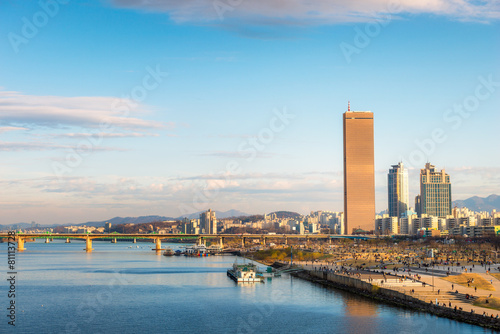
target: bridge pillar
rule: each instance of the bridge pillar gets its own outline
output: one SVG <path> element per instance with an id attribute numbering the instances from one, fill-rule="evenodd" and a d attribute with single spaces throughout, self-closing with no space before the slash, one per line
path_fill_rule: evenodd
<path id="1" fill-rule="evenodd" d="M 288 245 L 288 239 L 289 238 L 285 237 L 285 245 Z"/>
<path id="2" fill-rule="evenodd" d="M 17 239 L 18 247 L 18 251 L 23 251 L 27 249 L 24 246 L 25 241 L 24 238 L 18 237 Z"/>
<path id="3" fill-rule="evenodd" d="M 224 246 L 223 241 L 223 237 L 219 237 L 219 244 L 222 249 Z"/>
<path id="4" fill-rule="evenodd" d="M 136 243 L 136 238 L 134 238 L 133 241 L 133 243 Z"/>
<path id="5" fill-rule="evenodd" d="M 156 248 L 153 250 L 158 251 L 162 250 L 161 247 L 161 240 L 160 238 L 156 238 L 155 240 Z"/>
<path id="6" fill-rule="evenodd" d="M 65 243 L 70 243 L 70 238 L 67 238 Z"/>
<path id="7" fill-rule="evenodd" d="M 113 238 L 111 242 L 112 243 L 117 243 L 117 239 L 115 238 Z"/>
<path id="8" fill-rule="evenodd" d="M 242 248 L 245 248 L 245 237 L 242 237 Z"/>
<path id="9" fill-rule="evenodd" d="M 92 250 L 92 239 L 88 237 L 86 239 L 86 252 L 92 252 L 93 248 Z"/>
<path id="10" fill-rule="evenodd" d="M 50 242 L 49 238 L 46 238 L 46 239 L 45 243 L 49 243 Z"/>
<path id="11" fill-rule="evenodd" d="M 266 237 L 262 237 L 262 241 L 263 239 L 262 244 L 263 245 L 265 246 L 266 244 Z"/>

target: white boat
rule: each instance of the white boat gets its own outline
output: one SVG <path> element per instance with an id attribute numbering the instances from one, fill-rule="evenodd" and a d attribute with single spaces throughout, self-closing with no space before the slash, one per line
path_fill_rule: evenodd
<path id="1" fill-rule="evenodd" d="M 227 270 L 227 275 L 237 283 L 258 282 L 263 282 L 263 276 L 258 275 L 256 265 L 251 263 L 242 264 L 238 264 L 235 262 L 232 268 Z"/>
<path id="2" fill-rule="evenodd" d="M 202 244 L 203 245 L 195 245 L 186 247 L 185 254 L 187 256 L 206 256 L 207 252 L 207 250 L 206 246 Z"/>

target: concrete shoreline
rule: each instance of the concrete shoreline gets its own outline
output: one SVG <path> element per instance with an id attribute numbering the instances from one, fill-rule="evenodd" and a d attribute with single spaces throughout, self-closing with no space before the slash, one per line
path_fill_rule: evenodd
<path id="1" fill-rule="evenodd" d="M 429 313 L 438 316 L 499 331 L 500 331 L 500 319 L 469 312 L 425 302 L 408 294 L 388 288 L 383 287 L 349 276 L 342 275 L 322 270 L 310 270 L 304 269 L 303 271 L 292 273 L 293 276 L 315 283 L 353 293 L 381 302 L 396 306 Z M 282 267 L 282 264 L 275 263 L 272 267 Z"/>

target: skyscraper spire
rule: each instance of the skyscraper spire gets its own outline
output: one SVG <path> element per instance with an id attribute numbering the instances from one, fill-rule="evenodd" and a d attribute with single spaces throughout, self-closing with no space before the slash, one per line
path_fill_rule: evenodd
<path id="1" fill-rule="evenodd" d="M 348 111 L 350 111 L 350 101 L 348 101 Z"/>

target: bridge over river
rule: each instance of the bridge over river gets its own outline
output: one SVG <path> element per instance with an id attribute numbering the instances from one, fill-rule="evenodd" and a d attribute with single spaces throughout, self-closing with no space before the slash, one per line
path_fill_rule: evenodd
<path id="1" fill-rule="evenodd" d="M 208 239 L 217 241 L 222 248 L 226 239 L 241 239 L 242 247 L 245 247 L 245 239 L 261 239 L 263 246 L 270 240 L 283 240 L 287 245 L 289 239 L 314 240 L 328 240 L 344 238 L 351 239 L 359 239 L 364 240 L 374 238 L 376 236 L 368 235 L 341 235 L 319 234 L 120 234 L 116 233 L 100 234 L 75 234 L 39 233 L 16 233 L 14 236 L 7 233 L 0 233 L 0 237 L 3 241 L 16 242 L 18 251 L 22 251 L 26 250 L 25 245 L 26 240 L 39 239 L 46 239 L 48 241 L 54 239 L 65 239 L 69 243 L 71 239 L 85 240 L 86 244 L 85 251 L 90 252 L 93 250 L 92 245 L 92 241 L 98 239 L 111 239 L 114 243 L 118 239 L 133 240 L 134 242 L 138 239 L 148 239 L 155 243 L 154 251 L 162 251 L 161 244 L 162 240 L 176 239 L 177 240 L 188 240 L 196 239 L 199 244 L 203 243 Z"/>

